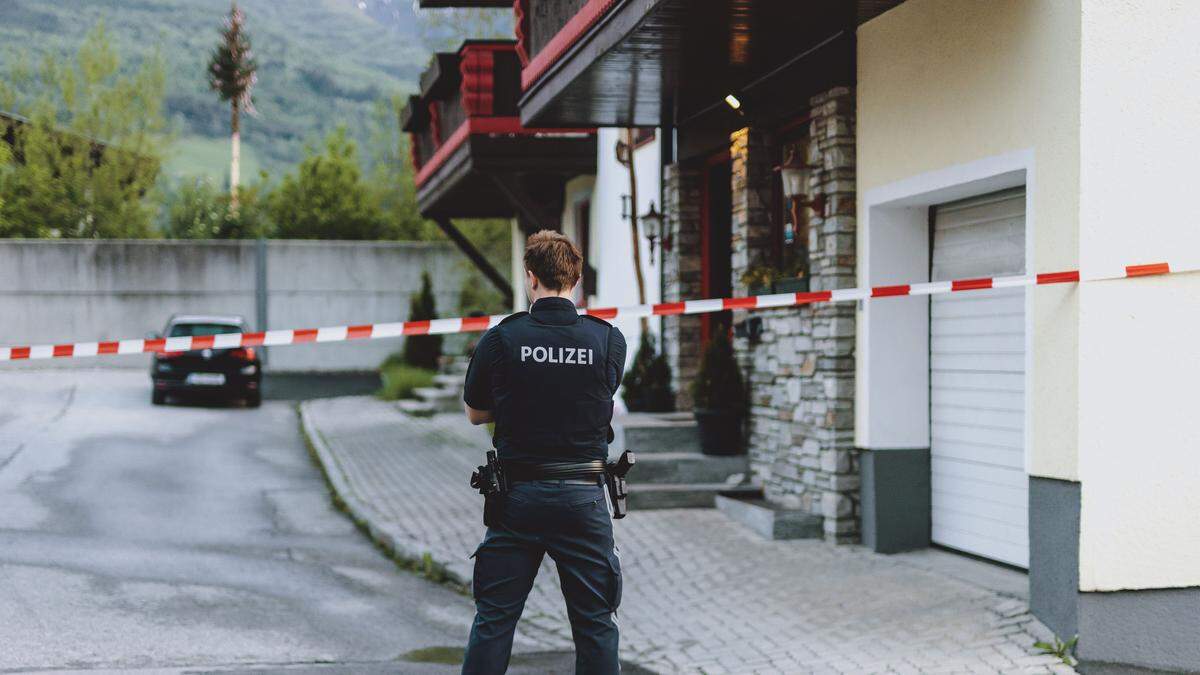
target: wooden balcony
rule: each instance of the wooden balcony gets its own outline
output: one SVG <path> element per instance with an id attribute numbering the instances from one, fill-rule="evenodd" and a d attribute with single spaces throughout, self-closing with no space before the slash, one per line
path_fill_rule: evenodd
<path id="1" fill-rule="evenodd" d="M 555 227 L 560 219 L 563 183 L 574 176 L 594 173 L 596 151 L 594 128 L 545 129 L 522 126 L 516 105 L 520 89 L 520 61 L 513 41 L 468 41 L 457 52 L 436 54 L 421 80 L 421 94 L 411 97 L 401 116 L 402 128 L 410 133 L 418 206 L 422 214 L 433 219 L 495 217 L 518 217 L 531 227 Z"/>

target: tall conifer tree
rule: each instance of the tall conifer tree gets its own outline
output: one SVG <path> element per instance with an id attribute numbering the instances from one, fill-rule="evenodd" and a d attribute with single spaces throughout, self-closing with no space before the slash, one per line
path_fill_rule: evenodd
<path id="1" fill-rule="evenodd" d="M 239 204 L 238 197 L 241 146 L 240 129 L 240 115 L 242 111 L 253 114 L 252 89 L 257 80 L 257 64 L 253 56 L 250 39 L 245 29 L 245 15 L 234 1 L 221 33 L 221 39 L 213 53 L 208 68 L 209 82 L 212 89 L 216 91 L 222 100 L 231 104 L 231 132 L 232 150 L 230 176 L 230 209 L 236 213 Z"/>

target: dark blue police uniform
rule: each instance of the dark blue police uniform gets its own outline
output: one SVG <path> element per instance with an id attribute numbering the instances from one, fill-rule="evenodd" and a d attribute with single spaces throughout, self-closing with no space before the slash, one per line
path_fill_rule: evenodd
<path id="1" fill-rule="evenodd" d="M 535 480 L 514 483 L 506 494 L 498 528 L 490 527 L 475 554 L 473 590 L 477 611 L 465 656 L 463 673 L 502 673 L 508 666 L 514 631 L 544 555 L 549 554 L 557 567 L 576 646 L 577 673 L 619 673 L 616 613 L 621 594 L 621 570 L 603 485 L 597 480 Z M 486 333 L 478 343 L 466 377 L 465 402 L 474 409 L 492 411 L 495 422 L 493 442 L 501 462 L 537 463 L 606 460 L 614 397 L 623 371 L 627 343 L 619 330 L 602 320 L 579 315 L 573 303 L 563 297 L 537 299 L 530 312 L 513 315 Z"/>

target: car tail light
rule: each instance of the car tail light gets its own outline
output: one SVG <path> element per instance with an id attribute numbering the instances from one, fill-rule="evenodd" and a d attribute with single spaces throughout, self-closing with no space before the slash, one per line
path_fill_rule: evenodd
<path id="1" fill-rule="evenodd" d="M 253 361 L 256 357 L 256 351 L 251 347 L 234 349 L 230 354 L 236 359 L 246 361 Z"/>
<path id="2" fill-rule="evenodd" d="M 173 351 L 164 351 L 157 354 L 159 360 L 168 360 L 177 358 L 183 355 L 185 352 Z"/>

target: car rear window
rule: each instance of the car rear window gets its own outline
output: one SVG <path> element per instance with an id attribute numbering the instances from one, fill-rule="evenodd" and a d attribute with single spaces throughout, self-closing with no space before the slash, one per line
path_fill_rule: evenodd
<path id="1" fill-rule="evenodd" d="M 190 323 L 182 323 L 173 325 L 170 330 L 168 337 L 184 337 L 207 336 L 231 333 L 240 333 L 241 329 L 239 326 L 224 324 Z"/>

